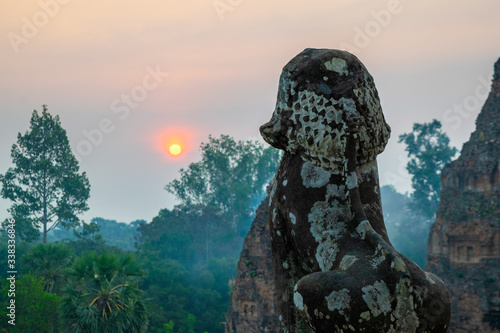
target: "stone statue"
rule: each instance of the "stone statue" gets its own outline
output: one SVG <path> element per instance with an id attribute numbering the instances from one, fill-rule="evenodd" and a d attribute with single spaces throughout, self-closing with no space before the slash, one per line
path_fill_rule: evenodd
<path id="1" fill-rule="evenodd" d="M 340 50 L 306 49 L 285 66 L 281 75 L 277 103 L 271 120 L 260 128 L 262 136 L 273 147 L 284 150 L 284 155 L 272 185 L 269 214 L 275 279 L 280 325 L 283 332 L 446 332 L 450 317 L 449 295 L 446 287 L 438 277 L 423 270 L 392 247 L 384 225 L 380 196 L 376 156 L 383 151 L 390 135 L 390 129 L 385 121 L 373 79 L 361 62 L 351 54 Z"/>

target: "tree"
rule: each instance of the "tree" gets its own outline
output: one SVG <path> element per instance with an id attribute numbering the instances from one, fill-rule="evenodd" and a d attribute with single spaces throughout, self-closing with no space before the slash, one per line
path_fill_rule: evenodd
<path id="1" fill-rule="evenodd" d="M 145 332 L 148 325 L 148 319 L 147 306 L 142 297 L 142 292 L 138 287 L 138 280 L 143 274 L 139 264 L 131 254 L 119 255 L 109 253 L 97 254 L 94 252 L 78 257 L 68 271 L 69 280 L 64 290 L 60 309 L 63 326 L 67 332 L 126 333 Z"/>
<path id="2" fill-rule="evenodd" d="M 201 161 L 190 164 L 187 169 L 180 169 L 181 176 L 168 184 L 165 189 L 174 195 L 180 200 L 182 205 L 189 206 L 200 206 L 209 207 L 218 215 L 224 218 L 230 227 L 245 234 L 250 221 L 255 209 L 265 195 L 265 187 L 276 171 L 280 156 L 279 151 L 271 147 L 266 148 L 256 141 L 236 141 L 228 135 L 221 135 L 219 139 L 209 136 L 209 142 L 201 144 L 202 157 Z"/>
<path id="3" fill-rule="evenodd" d="M 30 249 L 22 258 L 23 265 L 23 269 L 31 271 L 31 273 L 44 278 L 44 291 L 53 293 L 57 293 L 62 285 L 65 273 L 65 270 L 69 265 L 72 259 L 72 250 L 67 246 L 63 244 L 38 244 Z"/>
<path id="4" fill-rule="evenodd" d="M 275 148 L 264 148 L 261 143 L 249 141 L 237 141 L 223 134 L 220 138 L 209 137 L 209 142 L 201 145 L 202 156 L 200 162 L 192 163 L 185 169 L 180 169 L 180 177 L 166 186 L 167 191 L 174 194 L 181 202 L 172 209 L 162 209 L 151 223 L 138 225 L 139 254 L 144 255 L 149 274 L 144 281 L 144 289 L 152 304 L 151 331 L 184 333 L 195 332 L 223 332 L 225 315 L 230 297 L 228 282 L 236 273 L 236 266 L 242 243 L 250 225 L 252 217 L 257 206 L 265 196 L 267 184 L 276 171 L 280 155 Z"/>
<path id="5" fill-rule="evenodd" d="M 188 283 L 188 273 L 185 267 L 176 261 L 169 259 L 160 259 L 149 256 L 143 259 L 145 269 L 147 270 L 147 274 L 141 283 L 141 287 L 144 291 L 151 305 L 150 316 L 150 331 L 165 329 L 165 323 L 168 323 L 173 333 L 173 326 L 170 322 L 175 323 L 176 331 L 186 329 L 185 320 L 188 314 L 186 307 L 190 302 L 190 291 L 191 287 Z"/>
<path id="6" fill-rule="evenodd" d="M 16 289 L 14 298 L 8 298 L 10 286 L 10 281 L 6 279 L 0 280 L 0 316 L 2 320 L 0 324 L 0 331 L 17 333 L 34 332 L 46 333 L 59 332 L 58 327 L 58 312 L 56 310 L 60 302 L 60 297 L 54 294 L 43 291 L 44 279 L 30 274 L 25 274 L 15 280 Z M 8 323 L 10 310 L 8 308 L 11 299 L 15 299 L 15 326 Z"/>
<path id="7" fill-rule="evenodd" d="M 98 226 L 99 230 L 99 234 L 106 240 L 106 244 L 118 247 L 123 249 L 132 251 L 135 250 L 135 239 L 137 235 L 137 229 L 139 225 L 147 223 L 143 220 L 137 220 L 130 223 L 117 222 L 116 220 L 110 220 L 98 217 L 94 217 L 91 221 Z"/>
<path id="8" fill-rule="evenodd" d="M 411 209 L 429 219 L 433 218 L 439 207 L 441 188 L 441 171 L 445 165 L 451 161 L 457 152 L 457 148 L 448 146 L 450 141 L 448 137 L 441 129 L 441 123 L 435 119 L 431 122 L 422 124 L 414 123 L 412 132 L 403 134 L 399 136 L 399 143 L 403 142 L 406 146 L 406 150 L 410 159 L 407 165 L 407 170 L 412 176 L 412 186 L 414 190 L 411 196 L 411 201 L 409 205 Z"/>
<path id="9" fill-rule="evenodd" d="M 167 324 L 164 324 L 164 327 L 158 330 L 158 333 L 174 333 L 174 328 L 175 324 L 174 321 L 170 320 Z"/>
<path id="10" fill-rule="evenodd" d="M 1 193 L 3 198 L 8 199 L 14 202 L 9 211 L 16 221 L 17 233 L 21 238 L 31 241 L 39 237 L 39 227 L 42 227 L 43 243 L 47 243 L 47 233 L 55 228 L 59 224 L 66 229 L 80 225 L 77 215 L 88 210 L 87 201 L 90 194 L 90 185 L 85 172 L 79 174 L 79 165 L 71 150 L 66 132 L 62 127 L 58 116 L 53 117 L 47 110 L 47 106 L 43 105 L 43 110 L 40 116 L 36 110 L 33 111 L 30 123 L 30 130 L 23 135 L 18 134 L 17 143 L 12 146 L 11 155 L 14 167 L 9 169 L 4 175 L 0 175 L 0 181 L 2 185 Z"/>
<path id="11" fill-rule="evenodd" d="M 140 233 L 139 240 L 141 250 L 150 253 L 157 253 L 160 258 L 167 258 L 176 260 L 187 267 L 194 266 L 198 267 L 204 264 L 214 257 L 238 256 L 241 249 L 243 238 L 225 223 L 223 218 L 204 206 L 176 206 L 172 210 L 162 209 L 156 217 L 149 223 L 140 225 L 138 229 Z"/>

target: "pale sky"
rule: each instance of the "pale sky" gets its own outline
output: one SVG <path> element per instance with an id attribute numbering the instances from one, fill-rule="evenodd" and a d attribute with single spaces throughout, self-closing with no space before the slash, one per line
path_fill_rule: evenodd
<path id="1" fill-rule="evenodd" d="M 139 219 L 151 220 L 161 208 L 171 208 L 176 200 L 162 188 L 177 176 L 179 169 L 199 160 L 199 146 L 210 135 L 229 134 L 238 140 L 259 139 L 258 127 L 270 119 L 275 103 L 279 76 L 283 66 L 305 48 L 336 48 L 351 51 L 363 62 L 375 79 L 386 119 L 393 131 L 386 151 L 378 157 L 381 184 L 393 183 L 401 192 L 410 191 L 410 178 L 405 172 L 406 157 L 403 146 L 397 143 L 399 134 L 411 131 L 413 122 L 441 121 L 454 146 L 460 148 L 474 129 L 474 122 L 489 90 L 494 63 L 500 56 L 500 2 L 496 0 L 465 1 L 461 0 L 290 1 L 238 0 L 107 0 L 103 1 L 75 0 L 25 0 L 0 2 L 0 95 L 1 101 L 0 128 L 0 174 L 11 166 L 10 149 L 18 133 L 28 131 L 31 112 L 46 103 L 51 114 L 60 116 L 75 154 L 79 154 L 81 170 L 87 172 L 91 185 L 90 210 L 82 217 L 88 222 L 93 216 L 127 222 Z M 180 141 L 184 149 L 180 157 L 171 158 L 162 147 L 174 140 Z M 9 201 L 0 198 L 0 221 L 8 216 Z"/>

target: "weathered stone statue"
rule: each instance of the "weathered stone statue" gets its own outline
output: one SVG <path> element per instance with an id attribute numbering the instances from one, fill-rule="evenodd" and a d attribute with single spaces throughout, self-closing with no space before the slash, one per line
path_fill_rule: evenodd
<path id="1" fill-rule="evenodd" d="M 273 184 L 269 212 L 277 302 L 282 332 L 446 332 L 450 317 L 449 295 L 446 287 L 437 276 L 423 271 L 413 262 L 394 250 L 388 238 L 383 219 L 380 197 L 376 156 L 383 151 L 390 134 L 390 129 L 384 119 L 373 79 L 361 62 L 353 55 L 343 51 L 307 49 L 294 58 L 284 67 L 280 80 L 277 104 L 271 121 L 260 128 L 265 141 L 285 152 Z"/>

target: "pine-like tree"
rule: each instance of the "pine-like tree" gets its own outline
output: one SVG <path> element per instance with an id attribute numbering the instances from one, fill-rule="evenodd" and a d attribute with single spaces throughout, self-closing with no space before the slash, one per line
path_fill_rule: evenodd
<path id="1" fill-rule="evenodd" d="M 9 211 L 16 222 L 17 235 L 23 239 L 30 241 L 37 239 L 42 228 L 43 242 L 47 243 L 47 233 L 58 225 L 62 226 L 67 229 L 77 227 L 80 223 L 77 215 L 88 210 L 87 201 L 90 194 L 90 185 L 85 172 L 79 174 L 79 165 L 71 150 L 66 132 L 62 127 L 58 116 L 53 117 L 47 110 L 44 104 L 41 115 L 35 110 L 32 114 L 29 130 L 23 135 L 19 132 L 17 142 L 12 146 L 11 155 L 14 167 L 10 168 L 4 175 L 0 175 L 1 191 L 1 196 L 14 202 Z"/>

